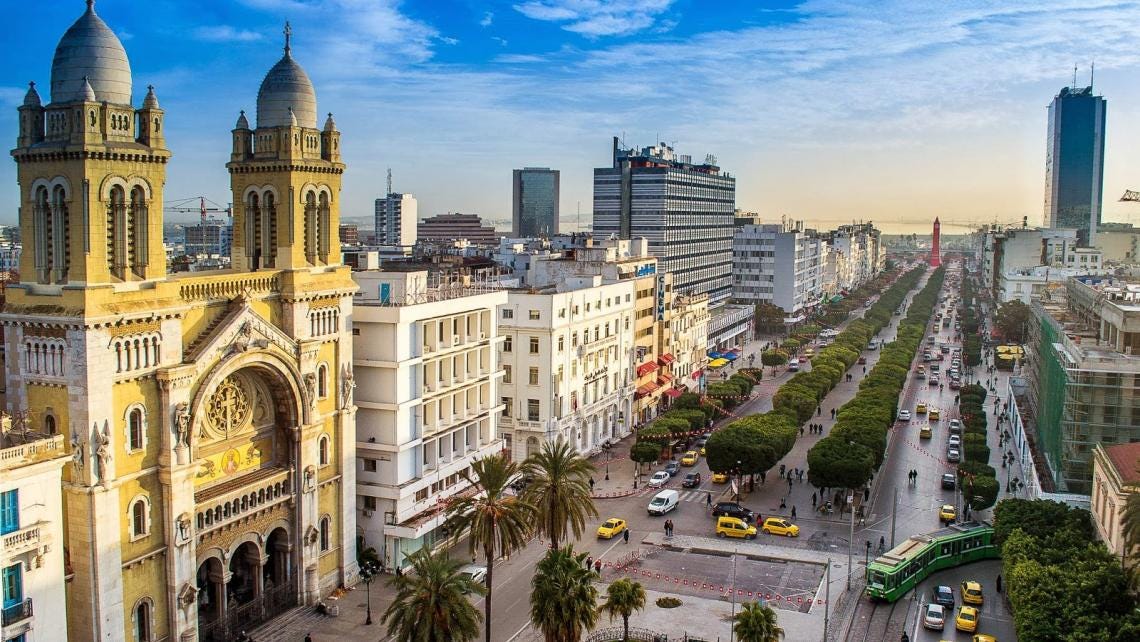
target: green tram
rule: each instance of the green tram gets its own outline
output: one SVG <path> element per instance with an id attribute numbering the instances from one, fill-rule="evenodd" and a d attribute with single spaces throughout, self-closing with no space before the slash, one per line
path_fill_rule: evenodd
<path id="1" fill-rule="evenodd" d="M 972 562 L 1000 557 L 1000 548 L 993 543 L 994 529 L 990 523 L 969 522 L 960 524 L 954 524 L 929 534 L 912 536 L 868 565 L 866 594 L 874 600 L 895 601 L 911 590 L 920 582 L 934 572 Z"/>

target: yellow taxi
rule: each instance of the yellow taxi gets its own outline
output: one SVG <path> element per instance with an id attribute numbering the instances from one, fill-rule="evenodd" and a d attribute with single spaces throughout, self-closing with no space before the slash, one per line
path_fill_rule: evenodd
<path id="1" fill-rule="evenodd" d="M 681 465 L 686 466 L 695 466 L 699 458 L 698 451 L 691 450 L 687 451 L 680 461 Z"/>
<path id="2" fill-rule="evenodd" d="M 712 483 L 720 484 L 727 483 L 728 479 L 727 473 L 721 472 L 712 472 L 711 479 Z"/>
<path id="3" fill-rule="evenodd" d="M 757 531 L 756 527 L 737 517 L 725 516 L 720 516 L 717 521 L 716 530 L 716 535 L 722 538 L 729 537 L 749 539 L 755 539 Z"/>
<path id="4" fill-rule="evenodd" d="M 706 448 L 705 446 L 701 446 L 699 450 L 699 454 L 702 456 L 706 456 Z"/>
<path id="5" fill-rule="evenodd" d="M 983 590 L 979 582 L 973 581 L 965 581 L 961 583 L 961 590 L 962 600 L 964 604 L 978 605 L 982 605 L 984 602 Z"/>
<path id="6" fill-rule="evenodd" d="M 924 439 L 928 439 L 932 438 L 932 428 L 929 424 L 925 424 L 920 427 L 920 438 Z"/>
<path id="7" fill-rule="evenodd" d="M 627 528 L 627 523 L 624 519 L 610 518 L 603 523 L 597 530 L 597 537 L 609 539 L 619 534 Z"/>
<path id="8" fill-rule="evenodd" d="M 811 357 L 815 355 L 815 350 L 811 347 L 809 347 L 804 350 L 803 355 L 810 358 Z"/>
<path id="9" fill-rule="evenodd" d="M 956 508 L 952 505 L 947 504 L 940 507 L 939 512 L 939 517 L 940 521 L 948 523 L 953 522 L 956 518 Z M 964 591 L 964 585 L 963 586 L 963 593 Z"/>
<path id="10" fill-rule="evenodd" d="M 928 414 L 928 419 L 931 421 L 938 421 L 940 417 L 940 412 L 938 408 L 930 407 Z"/>
<path id="11" fill-rule="evenodd" d="M 977 631 L 978 620 L 979 614 L 976 608 L 968 606 L 962 606 L 959 610 L 958 614 L 955 620 L 955 628 L 960 631 L 972 633 Z"/>
<path id="12" fill-rule="evenodd" d="M 975 634 L 972 639 L 972 642 L 998 642 L 997 638 L 993 636 L 986 634 Z"/>
<path id="13" fill-rule="evenodd" d="M 783 535 L 789 537 L 797 537 L 799 534 L 799 527 L 782 518 L 776 517 L 769 517 L 764 522 L 762 528 L 763 533 L 775 535 Z"/>
<path id="14" fill-rule="evenodd" d="M 918 403 L 915 410 L 916 414 L 926 414 L 928 409 L 926 403 Z"/>

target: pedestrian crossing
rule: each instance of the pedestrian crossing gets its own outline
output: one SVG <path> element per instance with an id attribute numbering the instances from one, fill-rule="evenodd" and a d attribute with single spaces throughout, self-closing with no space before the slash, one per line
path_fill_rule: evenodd
<path id="1" fill-rule="evenodd" d="M 710 490 L 691 489 L 679 490 L 679 500 L 687 502 L 699 502 L 703 503 L 707 501 L 707 498 L 710 492 L 717 496 L 720 491 L 714 489 Z"/>

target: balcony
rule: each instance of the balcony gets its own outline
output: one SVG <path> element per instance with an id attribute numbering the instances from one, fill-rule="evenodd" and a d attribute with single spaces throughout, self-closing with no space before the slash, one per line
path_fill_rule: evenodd
<path id="1" fill-rule="evenodd" d="M 13 556 L 38 547 L 40 543 L 41 527 L 41 523 L 35 523 L 24 527 L 18 530 L 3 536 L 2 541 L 3 550 L 6 555 Z"/>
<path id="2" fill-rule="evenodd" d="M 0 450 L 0 470 L 9 470 L 63 456 L 64 452 L 64 440 L 63 435 L 55 435 L 50 437 L 35 440 L 28 443 L 17 445 Z"/>
<path id="3" fill-rule="evenodd" d="M 196 534 L 201 535 L 291 501 L 295 491 L 291 470 L 273 467 L 262 469 L 196 493 Z"/>
<path id="4" fill-rule="evenodd" d="M 8 626 L 13 625 L 30 618 L 33 616 L 33 603 L 31 598 L 27 598 L 22 602 L 3 609 L 2 622 L 3 626 Z"/>

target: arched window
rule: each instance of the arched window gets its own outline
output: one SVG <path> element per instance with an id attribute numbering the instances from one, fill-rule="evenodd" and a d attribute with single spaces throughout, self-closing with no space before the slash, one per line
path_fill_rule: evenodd
<path id="1" fill-rule="evenodd" d="M 329 551 L 331 547 L 331 518 L 327 516 L 323 516 L 320 522 L 320 549 L 322 552 Z"/>
<path id="2" fill-rule="evenodd" d="M 53 414 L 47 413 L 44 418 L 44 428 L 45 432 L 49 435 L 55 435 L 57 432 L 57 426 L 56 419 Z"/>
<path id="3" fill-rule="evenodd" d="M 327 264 L 329 262 L 330 246 L 330 221 L 331 215 L 330 211 L 329 194 L 322 192 L 319 199 L 317 218 L 318 231 L 317 238 L 317 252 L 321 261 Z"/>
<path id="4" fill-rule="evenodd" d="M 126 195 L 122 186 L 114 185 L 110 191 L 106 219 L 107 260 L 109 273 L 120 279 L 125 278 L 125 270 L 127 263 L 127 247 L 128 243 L 125 231 L 128 225 L 127 220 Z"/>
<path id="5" fill-rule="evenodd" d="M 318 397 L 322 399 L 328 397 L 328 368 L 326 364 L 321 364 L 318 368 Z"/>
<path id="6" fill-rule="evenodd" d="M 145 276 L 145 269 L 147 265 L 148 241 L 147 233 L 148 221 L 148 209 L 143 188 L 137 186 L 131 190 L 130 207 L 126 232 L 127 240 L 127 252 L 129 265 L 134 274 L 140 278 Z"/>
<path id="7" fill-rule="evenodd" d="M 245 246 L 250 268 L 254 270 L 260 266 L 261 258 L 261 238 L 262 234 L 259 196 L 255 193 L 250 193 L 245 204 Z"/>
<path id="8" fill-rule="evenodd" d="M 327 435 L 323 435 L 318 439 L 319 461 L 319 465 L 324 466 L 328 465 L 330 461 L 330 439 Z"/>
<path id="9" fill-rule="evenodd" d="M 315 193 L 310 191 L 305 195 L 304 214 L 304 243 L 306 258 L 310 264 L 315 264 L 317 259 L 319 230 L 318 213 Z"/>
<path id="10" fill-rule="evenodd" d="M 53 251 L 52 217 L 47 188 L 41 186 L 35 193 L 33 212 L 33 223 L 35 246 L 35 265 L 38 283 L 47 284 L 51 282 L 52 255 Z"/>
<path id="11" fill-rule="evenodd" d="M 275 261 L 277 250 L 277 226 L 275 200 L 273 192 L 266 192 L 264 196 L 264 207 L 262 211 L 262 226 L 264 231 L 262 256 L 265 267 L 275 267 Z"/>
<path id="12" fill-rule="evenodd" d="M 130 504 L 131 534 L 132 541 L 143 537 L 149 534 L 150 528 L 150 519 L 149 502 L 145 496 L 139 496 Z"/>
<path id="13" fill-rule="evenodd" d="M 67 194 L 62 186 L 57 185 L 53 190 L 52 207 L 52 246 L 51 259 L 56 283 L 66 283 L 68 279 L 69 255 L 69 233 L 67 199 Z"/>
<path id="14" fill-rule="evenodd" d="M 139 602 L 134 610 L 133 616 L 134 624 L 134 642 L 152 642 L 152 611 L 153 607 L 149 598 L 143 598 Z"/>
<path id="15" fill-rule="evenodd" d="M 128 439 L 128 450 L 139 450 L 143 448 L 145 444 L 145 427 L 143 410 L 137 407 L 130 410 L 127 417 Z"/>

